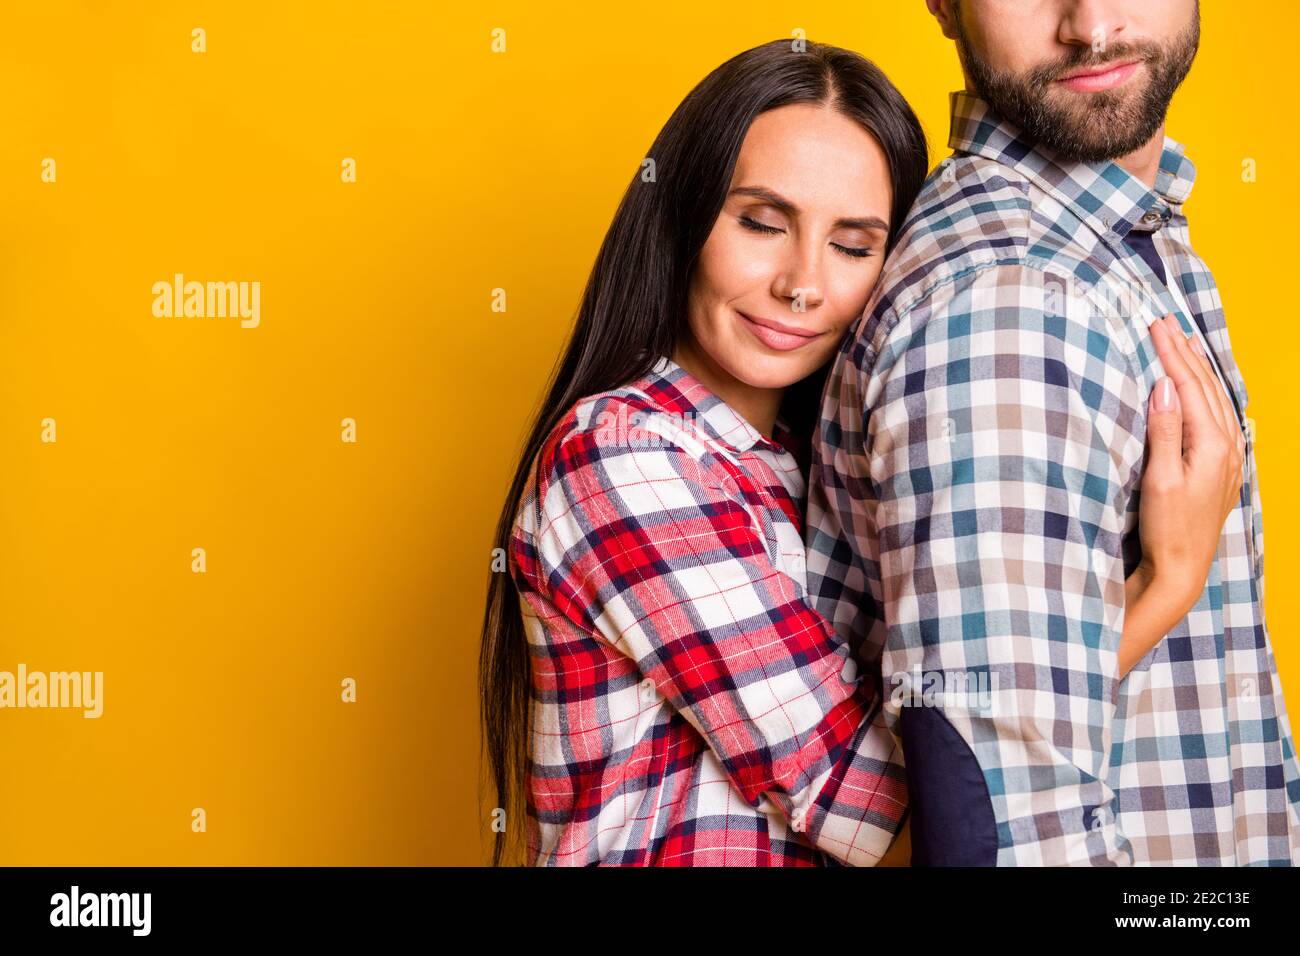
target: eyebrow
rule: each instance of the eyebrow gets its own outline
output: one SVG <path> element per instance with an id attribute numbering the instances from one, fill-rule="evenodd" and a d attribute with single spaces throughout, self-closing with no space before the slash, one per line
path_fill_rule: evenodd
<path id="1" fill-rule="evenodd" d="M 799 209 L 794 203 L 770 189 L 762 186 L 744 186 L 733 188 L 728 195 L 746 195 L 761 199 L 790 215 L 798 215 Z M 888 232 L 888 224 L 875 215 L 865 217 L 841 217 L 835 221 L 834 227 L 873 229 Z"/>

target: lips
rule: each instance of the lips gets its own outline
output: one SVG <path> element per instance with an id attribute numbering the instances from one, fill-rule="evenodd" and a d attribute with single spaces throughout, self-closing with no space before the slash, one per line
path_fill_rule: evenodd
<path id="1" fill-rule="evenodd" d="M 1057 82 L 1077 92 L 1097 92 L 1113 88 L 1125 82 L 1135 71 L 1142 61 L 1136 60 L 1090 68 L 1061 78 Z"/>
<path id="2" fill-rule="evenodd" d="M 747 329 L 761 342 L 774 350 L 789 351 L 799 348 L 819 337 L 823 333 L 804 330 L 766 318 L 756 317 L 737 311 L 738 315 Z"/>

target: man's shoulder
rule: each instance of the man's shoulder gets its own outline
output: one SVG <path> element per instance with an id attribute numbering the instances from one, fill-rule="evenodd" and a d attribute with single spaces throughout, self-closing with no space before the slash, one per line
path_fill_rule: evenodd
<path id="1" fill-rule="evenodd" d="M 991 266 L 1035 265 L 1033 250 L 1038 230 L 1033 215 L 1037 190 L 1027 177 L 1011 166 L 979 156 L 957 155 L 946 159 L 929 175 L 909 214 L 881 277 L 874 300 L 876 312 L 901 312 L 943 285 Z"/>
<path id="2" fill-rule="evenodd" d="M 907 218 L 854 335 L 851 351 L 873 353 L 904 317 L 943 308 L 963 295 L 993 290 L 992 305 L 1048 303 L 1088 289 L 1096 280 L 1091 251 L 1082 232 L 1070 220 L 1074 214 L 1017 168 L 984 157 L 960 154 L 945 160 L 928 177 Z M 860 369 L 871 355 L 853 355 Z"/>

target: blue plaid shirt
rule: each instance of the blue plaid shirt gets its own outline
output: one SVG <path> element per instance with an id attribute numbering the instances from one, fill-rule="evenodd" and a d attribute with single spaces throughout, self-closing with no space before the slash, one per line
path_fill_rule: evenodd
<path id="1" fill-rule="evenodd" d="M 1183 208 L 1196 174 L 1181 145 L 1167 137 L 1155 190 L 1112 163 L 1069 163 L 1034 145 L 972 93 L 952 97 L 951 156 L 928 178 L 863 317 L 843 344 L 827 384 L 810 475 L 807 532 L 809 594 L 881 686 L 886 723 L 905 751 L 914 862 L 1001 865 L 1287 865 L 1300 861 L 1300 773 L 1264 614 L 1263 540 L 1251 421 L 1214 280 L 1191 246 Z M 1149 391 L 1163 374 L 1148 323 L 1172 311 L 1189 334 L 1203 337 L 1249 441 L 1245 480 L 1204 589 L 1192 611 L 1121 680 L 1117 674 L 1127 575 L 1140 559 L 1137 526 Z M 1170 284 L 1125 240 L 1132 230 L 1150 231 Z"/>

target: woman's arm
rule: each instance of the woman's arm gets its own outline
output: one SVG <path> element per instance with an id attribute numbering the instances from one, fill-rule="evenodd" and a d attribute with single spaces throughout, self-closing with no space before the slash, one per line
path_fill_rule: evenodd
<path id="1" fill-rule="evenodd" d="M 703 736 L 737 792 L 750 806 L 782 815 L 815 846 L 847 864 L 875 865 L 891 843 L 906 804 L 905 778 L 896 744 L 881 720 L 880 704 L 857 676 L 846 646 L 806 600 L 794 580 L 769 559 L 765 534 L 744 502 L 743 475 L 688 436 L 650 434 L 657 424 L 652 416 L 644 427 L 650 442 L 601 443 L 594 431 L 581 429 L 567 435 L 541 469 L 533 576 L 559 612 L 634 661 L 640 673 Z"/>
<path id="2" fill-rule="evenodd" d="M 1149 452 L 1141 487 L 1139 529 L 1144 560 L 1127 580 L 1125 621 L 1119 652 L 1119 674 L 1122 679 L 1192 608 L 1201 595 L 1227 517 L 1236 502 L 1243 479 L 1244 441 L 1233 410 L 1197 341 L 1190 346 L 1171 315 L 1152 324 L 1152 336 L 1168 378 L 1158 381 L 1151 397 L 1148 419 Z"/>

